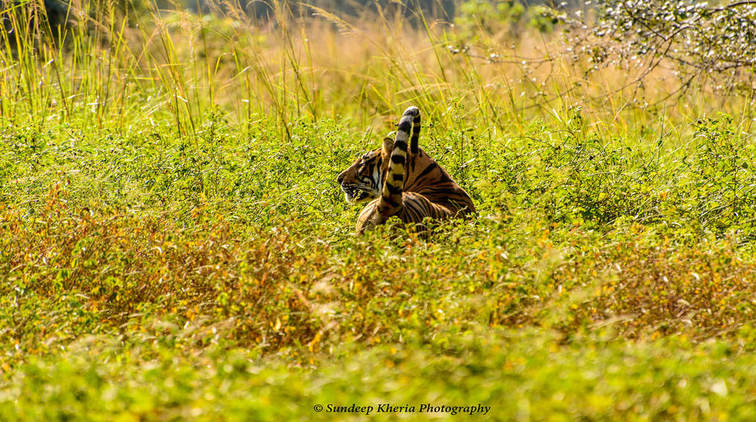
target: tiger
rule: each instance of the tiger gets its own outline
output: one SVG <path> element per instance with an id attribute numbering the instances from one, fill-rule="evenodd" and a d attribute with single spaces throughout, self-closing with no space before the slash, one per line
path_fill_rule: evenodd
<path id="1" fill-rule="evenodd" d="M 337 176 L 337 181 L 343 191 L 347 202 L 356 203 L 368 202 L 359 215 L 356 226 L 357 235 L 386 222 L 390 217 L 397 216 L 403 224 L 413 223 L 420 224 L 425 218 L 438 219 L 448 219 L 456 217 L 468 217 L 476 213 L 475 206 L 466 191 L 454 181 L 442 167 L 418 146 L 421 123 L 420 110 L 412 105 L 403 114 L 399 123 L 395 138 L 385 137 L 381 148 L 366 152 L 349 167 Z"/>

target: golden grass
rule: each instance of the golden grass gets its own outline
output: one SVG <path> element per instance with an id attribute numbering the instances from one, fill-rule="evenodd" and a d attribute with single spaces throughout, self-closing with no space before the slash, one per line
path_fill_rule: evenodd
<path id="1" fill-rule="evenodd" d="M 636 65 L 614 65 L 594 69 L 559 32 L 548 35 L 525 29 L 516 39 L 508 29 L 469 40 L 443 22 L 428 22 L 425 27 L 415 28 L 400 17 L 341 18 L 331 11 L 310 7 L 295 12 L 276 2 L 274 20 L 263 25 L 243 15 L 231 5 L 224 5 L 225 15 L 199 15 L 184 11 L 157 11 L 128 23 L 115 12 L 80 20 L 72 32 L 65 35 L 64 49 L 56 49 L 51 41 L 21 42 L 17 54 L 6 48 L 0 54 L 0 88 L 7 93 L 0 104 L 0 116 L 11 122 L 31 116 L 35 119 L 60 118 L 85 122 L 117 120 L 123 129 L 169 110 L 182 134 L 196 134 L 198 122 L 218 107 L 236 122 L 254 124 L 254 115 L 276 113 L 282 125 L 280 136 L 289 137 L 289 125 L 301 117 L 349 118 L 357 127 L 383 127 L 409 104 L 416 104 L 445 128 L 460 120 L 491 130 L 517 132 L 534 117 L 559 120 L 563 110 L 578 106 L 600 132 L 625 131 L 650 113 L 683 122 L 720 110 L 740 117 L 745 130 L 749 130 L 752 98 L 717 96 L 702 80 L 698 89 L 680 93 L 680 82 L 668 64 L 662 63 L 649 71 L 649 58 L 639 59 Z M 17 23 L 16 35 L 25 29 Z"/>

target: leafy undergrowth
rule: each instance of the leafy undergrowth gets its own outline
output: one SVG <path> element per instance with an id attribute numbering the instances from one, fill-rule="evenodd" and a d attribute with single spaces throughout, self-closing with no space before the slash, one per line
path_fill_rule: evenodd
<path id="1" fill-rule="evenodd" d="M 195 325 L 184 327 L 163 323 L 152 332 L 125 337 L 90 336 L 80 339 L 53 358 L 33 358 L 0 387 L 0 417 L 4 420 L 173 420 L 365 420 L 395 420 L 398 415 L 413 419 L 469 415 L 472 411 L 461 407 L 486 405 L 488 418 L 504 420 L 620 420 L 752 420 L 756 415 L 754 403 L 756 354 L 740 354 L 729 343 L 711 342 L 697 345 L 674 339 L 649 343 L 629 343 L 604 330 L 565 346 L 553 334 L 539 330 L 478 330 L 465 335 L 445 333 L 428 344 L 378 345 L 368 351 L 356 346 L 337 346 L 336 354 L 313 369 L 295 368 L 282 359 L 263 359 L 246 349 L 219 348 L 223 331 Z M 334 406 L 352 406 L 373 406 L 372 412 L 334 412 Z M 414 406 L 414 410 L 380 411 L 380 405 Z M 420 411 L 422 404 L 435 406 L 447 406 L 447 410 Z M 212 344 L 198 351 L 197 343 Z M 753 327 L 742 334 L 754 336 Z M 315 405 L 323 406 L 323 411 L 315 412 Z"/>
<path id="2" fill-rule="evenodd" d="M 428 339 L 440 331 L 454 329 L 461 333 L 479 325 L 516 327 L 526 325 L 556 327 L 568 336 L 593 325 L 610 324 L 629 337 L 677 333 L 699 339 L 731 333 L 755 317 L 756 265 L 742 254 L 731 239 L 700 240 L 696 249 L 682 248 L 639 224 L 599 236 L 576 227 L 561 233 L 546 230 L 539 233 L 490 219 L 437 228 L 436 239 L 426 242 L 409 233 L 389 236 L 380 231 L 365 240 L 346 235 L 329 242 L 302 232 L 307 223 L 293 217 L 271 227 L 227 222 L 224 217 L 195 209 L 182 227 L 166 217 L 143 217 L 128 211 L 96 211 L 68 206 L 63 192 L 54 188 L 41 211 L 28 220 L 14 207 L 2 208 L 3 267 L 10 282 L 3 286 L 3 313 L 8 322 L 3 342 L 19 356 L 45 351 L 89 331 L 109 332 L 136 318 L 168 316 L 182 323 L 207 318 L 232 325 L 226 336 L 239 344 L 274 351 L 294 346 L 293 352 L 316 351 L 324 344 L 356 339 L 366 343 L 399 342 L 418 335 Z M 69 311 L 59 315 L 57 305 L 65 303 Z"/>

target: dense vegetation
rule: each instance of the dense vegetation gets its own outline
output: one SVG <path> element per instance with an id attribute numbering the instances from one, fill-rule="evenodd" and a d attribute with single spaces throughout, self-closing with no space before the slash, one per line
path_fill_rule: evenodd
<path id="1" fill-rule="evenodd" d="M 741 88 L 724 91 L 707 79 L 684 80 L 663 59 L 652 68 L 621 62 L 597 66 L 591 49 L 570 49 L 557 26 L 552 34 L 520 20 L 527 12 L 501 6 L 499 20 L 488 23 L 471 5 L 453 28 L 418 16 L 419 27 L 396 15 L 358 21 L 315 6 L 306 18 L 277 3 L 273 24 L 263 26 L 228 4 L 224 14 L 201 15 L 183 10 L 129 17 L 106 8 L 78 11 L 67 32 L 28 24 L 30 9 L 18 7 L 8 17 L 0 51 L 0 250 L 0 420 L 274 420 L 360 418 L 359 414 L 316 413 L 314 404 L 487 405 L 493 418 L 526 420 L 753 420 L 756 416 L 756 260 L 756 152 L 751 69 L 726 75 Z M 471 194 L 480 212 L 475 220 L 439 224 L 430 239 L 419 238 L 410 229 L 390 225 L 358 238 L 352 235 L 358 208 L 345 203 L 334 177 L 394 126 L 400 113 L 414 103 L 425 115 L 421 145 Z M 446 414 L 403 413 L 417 419 Z M 378 413 L 370 418 L 393 419 L 396 413 Z"/>

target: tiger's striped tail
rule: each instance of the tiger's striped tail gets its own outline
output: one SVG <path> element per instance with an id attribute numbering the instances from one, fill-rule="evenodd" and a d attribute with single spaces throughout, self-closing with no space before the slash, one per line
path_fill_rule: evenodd
<path id="1" fill-rule="evenodd" d="M 406 175 L 406 164 L 410 157 L 408 150 L 408 141 L 410 141 L 410 150 L 412 154 L 416 154 L 418 150 L 418 144 L 420 125 L 420 114 L 418 108 L 413 106 L 408 108 L 403 114 L 399 124 L 390 159 L 389 167 L 385 179 L 381 197 L 378 207 L 379 213 L 385 217 L 393 216 L 400 211 L 402 206 L 402 196 L 403 186 Z"/>
<path id="2" fill-rule="evenodd" d="M 413 118 L 412 132 L 410 146 L 410 151 L 413 156 L 418 154 L 419 149 L 418 144 L 421 125 L 421 121 L 420 112 L 418 108 L 414 106 L 410 106 L 404 113 L 403 116 L 411 115 Z"/>

